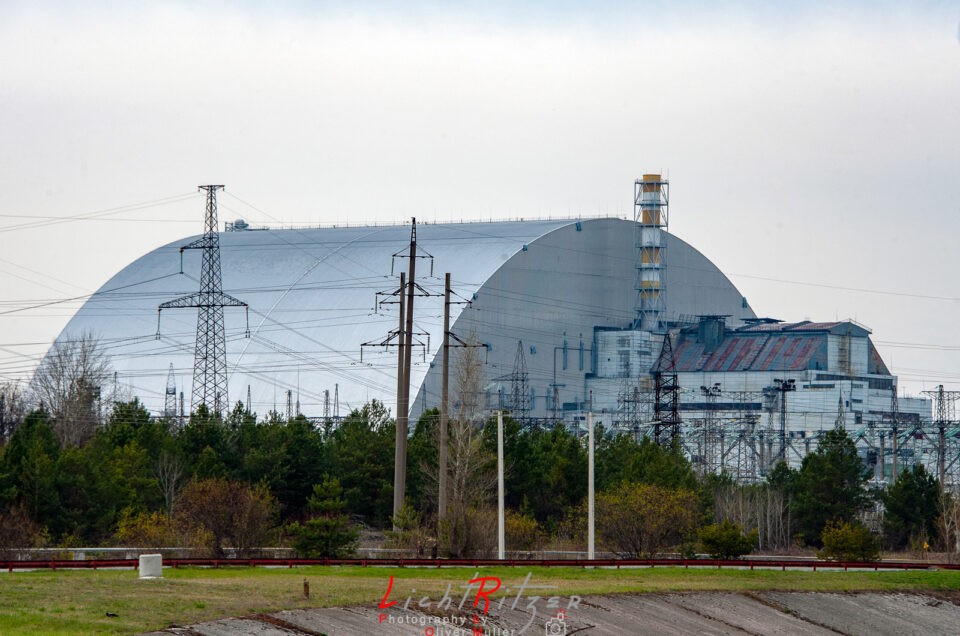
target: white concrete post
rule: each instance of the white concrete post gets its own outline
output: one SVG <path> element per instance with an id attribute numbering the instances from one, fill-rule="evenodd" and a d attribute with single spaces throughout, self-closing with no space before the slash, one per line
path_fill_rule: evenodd
<path id="1" fill-rule="evenodd" d="M 505 560 L 505 511 L 504 507 L 505 503 L 504 488 L 504 446 L 503 413 L 501 409 L 497 414 L 497 432 L 498 454 L 498 559 Z"/>
<path id="2" fill-rule="evenodd" d="M 594 431 L 593 414 L 591 410 L 588 414 L 588 559 L 593 560 L 595 557 L 595 508 L 594 475 L 595 462 L 594 445 Z"/>

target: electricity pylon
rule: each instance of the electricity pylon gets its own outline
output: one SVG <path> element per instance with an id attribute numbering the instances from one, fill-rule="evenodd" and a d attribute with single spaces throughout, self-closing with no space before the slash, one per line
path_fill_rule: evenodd
<path id="1" fill-rule="evenodd" d="M 246 303 L 223 292 L 222 287 L 216 195 L 217 190 L 223 189 L 224 185 L 203 185 L 198 188 L 206 192 L 207 197 L 204 235 L 199 239 L 180 248 L 180 252 L 190 249 L 202 249 L 201 282 L 200 291 L 159 305 L 158 312 L 158 339 L 159 335 L 159 312 L 166 308 L 198 308 L 193 386 L 191 401 L 191 411 L 195 411 L 202 404 L 215 413 L 220 413 L 229 403 L 227 380 L 225 333 L 223 307 L 243 307 L 249 311 Z"/>

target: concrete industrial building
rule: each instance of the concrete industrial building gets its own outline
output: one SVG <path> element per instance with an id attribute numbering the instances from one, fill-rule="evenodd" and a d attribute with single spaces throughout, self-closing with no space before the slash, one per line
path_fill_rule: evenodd
<path id="1" fill-rule="evenodd" d="M 940 452 L 915 434 L 930 417 L 930 400 L 922 398 L 895 397 L 896 383 L 870 339 L 870 330 L 852 321 L 784 323 L 768 319 L 746 319 L 740 326 L 728 328 L 725 316 L 704 315 L 694 323 L 671 330 L 672 361 L 658 360 L 676 374 L 682 439 L 695 465 L 708 472 L 726 471 L 746 481 L 760 477 L 781 458 L 796 466 L 816 445 L 817 438 L 823 431 L 844 426 L 861 444 L 868 464 L 875 467 L 877 479 L 889 479 L 894 469 L 893 453 L 897 452 L 900 468 L 912 464 L 914 455 L 934 456 Z M 650 435 L 655 383 L 645 370 L 654 367 L 646 351 L 658 350 L 659 344 L 635 346 L 636 336 L 627 331 L 602 331 L 599 340 L 597 372 L 586 380 L 596 405 L 613 406 L 610 424 Z M 886 456 L 887 464 L 877 463 L 877 456 Z"/>
<path id="2" fill-rule="evenodd" d="M 668 231 L 668 184 L 657 174 L 636 182 L 634 219 L 609 218 L 417 225 L 418 269 L 415 321 L 416 342 L 411 373 L 411 418 L 439 404 L 443 272 L 450 272 L 459 303 L 452 306 L 450 331 L 483 345 L 485 406 L 509 409 L 529 423 L 564 422 L 577 428 L 591 409 L 604 425 L 650 435 L 658 415 L 656 377 L 675 376 L 678 411 L 686 450 L 706 470 L 725 468 L 747 479 L 759 478 L 779 453 L 779 408 L 785 393 L 777 391 L 775 380 L 794 381 L 787 399 L 785 458 L 796 463 L 819 432 L 841 421 L 850 431 L 859 431 L 864 453 L 889 457 L 893 444 L 877 449 L 877 433 L 895 421 L 904 437 L 910 424 L 930 420 L 930 400 L 900 398 L 896 416 L 891 405 L 895 382 L 870 340 L 868 330 L 852 322 L 786 324 L 757 318 L 748 301 L 707 257 Z M 229 390 L 223 405 L 243 401 L 261 415 L 271 410 L 334 418 L 375 398 L 396 409 L 396 349 L 379 345 L 397 325 L 397 306 L 380 302 L 396 296 L 398 263 L 410 239 L 411 225 L 256 230 L 237 220 L 219 235 L 223 291 L 249 305 L 249 325 L 242 310 L 225 309 Z M 157 413 L 169 412 L 171 390 L 188 396 L 197 328 L 195 311 L 164 311 L 158 322 L 158 304 L 196 291 L 201 257 L 179 249 L 195 237 L 153 250 L 119 272 L 85 303 L 59 337 L 67 339 L 88 330 L 100 336 L 121 382 Z M 650 374 L 662 360 L 665 334 L 672 345 L 671 373 Z M 896 452 L 908 461 L 906 437 Z"/>

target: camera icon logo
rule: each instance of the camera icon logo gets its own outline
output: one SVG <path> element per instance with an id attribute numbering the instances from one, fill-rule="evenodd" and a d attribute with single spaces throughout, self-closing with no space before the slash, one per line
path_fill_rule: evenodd
<path id="1" fill-rule="evenodd" d="M 567 632 L 567 626 L 565 620 L 565 614 L 561 609 L 555 616 L 546 621 L 545 626 L 545 632 L 546 636 L 566 636 Z"/>

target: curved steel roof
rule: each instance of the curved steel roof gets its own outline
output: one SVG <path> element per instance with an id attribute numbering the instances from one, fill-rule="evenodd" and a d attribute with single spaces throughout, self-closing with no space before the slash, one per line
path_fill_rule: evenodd
<path id="1" fill-rule="evenodd" d="M 245 400 L 249 384 L 254 411 L 284 410 L 289 389 L 306 415 L 323 415 L 325 389 L 332 395 L 338 384 L 341 415 L 376 397 L 392 407 L 396 385 L 395 349 L 361 348 L 361 344 L 381 341 L 397 322 L 396 306 L 375 307 L 378 292 L 394 292 L 399 272 L 407 268 L 407 259 L 393 259 L 409 245 L 410 225 L 393 226 L 226 232 L 220 235 L 223 290 L 250 305 L 250 338 L 245 337 L 243 309 L 225 309 L 230 401 Z M 442 293 L 443 272 L 451 271 L 457 295 L 474 301 L 472 307 L 453 306 L 454 331 L 473 331 L 493 345 L 487 361 L 490 378 L 503 373 L 513 362 L 518 339 L 550 349 L 568 332 L 580 334 L 595 324 L 629 326 L 633 304 L 633 223 L 617 219 L 417 224 L 418 250 L 433 256 L 433 276 L 427 259 L 417 259 L 417 280 L 427 292 Z M 85 303 L 60 335 L 62 339 L 89 330 L 101 337 L 122 384 L 128 384 L 150 410 L 161 411 L 169 363 L 173 363 L 179 387 L 189 405 L 197 310 L 164 310 L 157 340 L 157 306 L 163 302 L 199 290 L 200 253 L 185 251 L 181 273 L 179 248 L 196 236 L 155 249 L 121 270 Z M 668 255 L 668 309 L 674 313 L 725 313 L 752 318 L 753 314 L 733 285 L 702 254 L 670 235 Z M 414 311 L 424 347 L 417 349 L 412 376 L 414 396 L 429 374 L 442 336 L 442 297 L 417 297 Z M 548 356 L 531 353 L 531 373 L 543 381 Z M 413 409 L 434 406 L 429 378 Z"/>

